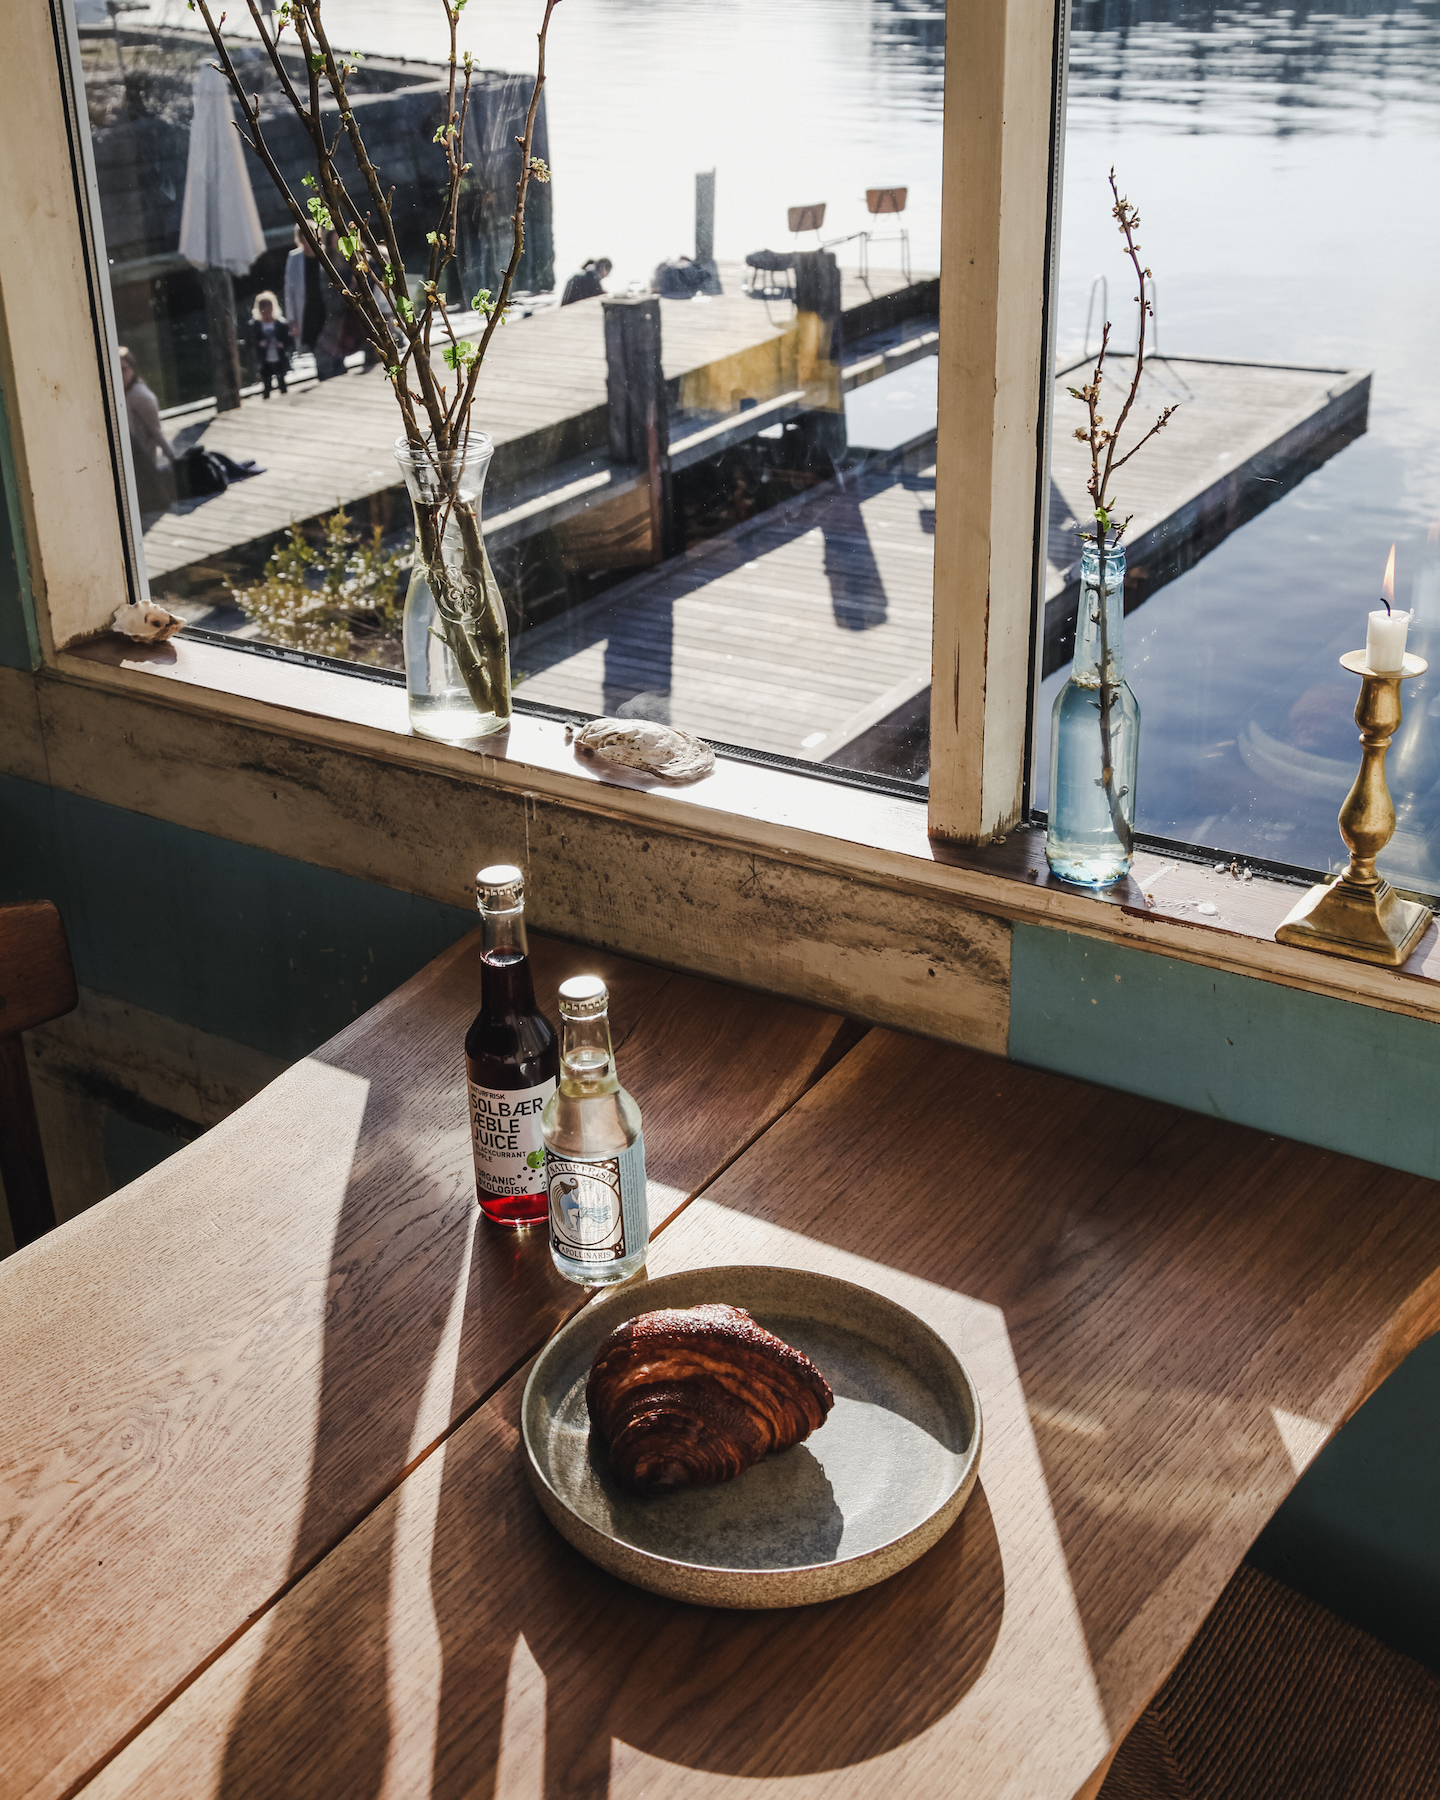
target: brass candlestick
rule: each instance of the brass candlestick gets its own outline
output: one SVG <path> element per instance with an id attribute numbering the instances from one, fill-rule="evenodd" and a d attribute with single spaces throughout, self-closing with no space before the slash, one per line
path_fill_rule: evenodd
<path id="1" fill-rule="evenodd" d="M 1341 657 L 1341 666 L 1362 678 L 1362 689 L 1355 713 L 1362 746 L 1362 766 L 1339 814 L 1339 831 L 1351 854 L 1346 868 L 1335 882 L 1313 886 L 1274 933 L 1277 941 L 1340 956 L 1389 965 L 1403 964 L 1419 944 L 1431 922 L 1431 908 L 1401 898 L 1375 867 L 1376 858 L 1392 838 L 1396 822 L 1384 770 L 1387 748 L 1402 719 L 1400 681 L 1426 673 L 1428 662 L 1406 653 L 1401 670 L 1387 672 L 1371 669 L 1362 650 Z"/>

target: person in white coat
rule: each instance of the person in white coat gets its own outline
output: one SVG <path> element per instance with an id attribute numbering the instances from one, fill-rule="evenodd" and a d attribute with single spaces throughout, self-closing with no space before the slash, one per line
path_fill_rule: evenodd
<path id="1" fill-rule="evenodd" d="M 325 324 L 327 313 L 325 294 L 328 284 L 321 267 L 300 228 L 295 228 L 295 248 L 287 255 L 283 286 L 283 310 L 292 327 L 295 349 L 313 350 Z"/>
<path id="2" fill-rule="evenodd" d="M 137 498 L 142 516 L 166 511 L 176 500 L 175 464 L 177 452 L 164 434 L 157 398 L 142 378 L 128 347 L 119 347 L 119 357 L 136 483 Z"/>

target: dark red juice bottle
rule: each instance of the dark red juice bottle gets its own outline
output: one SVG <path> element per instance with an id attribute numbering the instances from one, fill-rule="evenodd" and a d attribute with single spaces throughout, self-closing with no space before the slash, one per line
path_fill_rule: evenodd
<path id="1" fill-rule="evenodd" d="M 482 1003 L 464 1041 L 478 1203 L 485 1217 L 497 1224 L 520 1228 L 549 1218 L 540 1114 L 555 1088 L 559 1071 L 558 1041 L 553 1027 L 536 1006 L 525 933 L 522 871 L 507 864 L 483 868 L 476 879 L 483 927 Z"/>

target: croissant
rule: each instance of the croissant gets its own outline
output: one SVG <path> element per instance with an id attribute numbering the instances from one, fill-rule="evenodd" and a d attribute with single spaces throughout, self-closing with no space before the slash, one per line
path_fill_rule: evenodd
<path id="1" fill-rule="evenodd" d="M 586 1401 L 593 1427 L 606 1440 L 611 1467 L 623 1486 L 639 1494 L 720 1483 L 738 1476 L 770 1452 L 791 1448 L 822 1425 L 835 1400 L 825 1377 L 808 1357 L 756 1323 L 748 1313 L 731 1305 L 714 1303 L 645 1313 L 617 1327 L 599 1347 L 587 1384 Z"/>

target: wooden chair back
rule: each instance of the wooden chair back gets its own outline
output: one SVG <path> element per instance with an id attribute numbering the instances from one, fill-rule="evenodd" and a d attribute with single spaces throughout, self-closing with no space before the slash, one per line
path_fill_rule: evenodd
<path id="1" fill-rule="evenodd" d="M 78 1004 L 78 992 L 63 923 L 53 903 L 38 901 L 0 906 L 0 1171 L 17 1249 L 41 1236 L 56 1223 L 21 1035 L 24 1031 L 64 1015 Z"/>
<path id="2" fill-rule="evenodd" d="M 898 214 L 905 212 L 908 194 L 908 187 L 866 189 L 867 210 L 873 215 Z"/>

